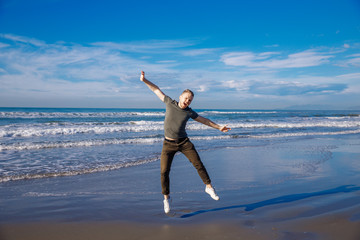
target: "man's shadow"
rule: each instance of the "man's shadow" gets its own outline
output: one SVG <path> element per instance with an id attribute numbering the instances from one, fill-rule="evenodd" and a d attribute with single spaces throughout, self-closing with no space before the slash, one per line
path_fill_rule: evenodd
<path id="1" fill-rule="evenodd" d="M 308 198 L 333 194 L 342 193 L 354 192 L 360 190 L 360 186 L 350 185 L 345 185 L 335 188 L 316 192 L 308 193 L 303 193 L 287 195 L 258 202 L 254 203 L 247 204 L 241 205 L 236 205 L 218 208 L 202 210 L 197 211 L 180 216 L 180 218 L 187 218 L 195 216 L 201 214 L 210 212 L 214 212 L 232 209 L 241 208 L 245 208 L 244 211 L 251 211 L 258 208 L 273 205 L 292 202 Z"/>

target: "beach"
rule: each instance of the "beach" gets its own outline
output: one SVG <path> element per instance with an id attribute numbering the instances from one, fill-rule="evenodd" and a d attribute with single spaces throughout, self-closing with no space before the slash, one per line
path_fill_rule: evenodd
<path id="1" fill-rule="evenodd" d="M 288 138 L 284 141 L 269 141 L 250 146 L 213 148 L 198 151 L 211 177 L 213 183 L 220 197 L 219 201 L 212 200 L 204 191 L 204 185 L 189 161 L 182 155 L 176 155 L 171 174 L 171 186 L 172 210 L 167 216 L 163 211 L 158 160 L 135 166 L 107 171 L 79 175 L 29 179 L 3 182 L 0 186 L 0 239 L 170 239 L 304 239 L 330 239 L 355 240 L 360 239 L 360 141 L 359 134 L 353 135 L 336 135 L 301 138 Z"/>

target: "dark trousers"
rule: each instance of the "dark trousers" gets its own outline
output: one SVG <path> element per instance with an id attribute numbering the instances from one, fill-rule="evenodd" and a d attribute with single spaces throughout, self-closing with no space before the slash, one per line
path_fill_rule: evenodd
<path id="1" fill-rule="evenodd" d="M 204 184 L 210 184 L 211 181 L 207 172 L 194 146 L 188 138 L 185 138 L 184 140 L 177 142 L 169 141 L 164 139 L 163 146 L 161 157 L 161 163 L 160 161 L 161 169 L 161 178 L 162 194 L 169 195 L 170 191 L 169 184 L 170 186 L 170 181 L 169 177 L 171 165 L 175 154 L 180 151 L 182 153 L 186 156 L 196 169 Z"/>

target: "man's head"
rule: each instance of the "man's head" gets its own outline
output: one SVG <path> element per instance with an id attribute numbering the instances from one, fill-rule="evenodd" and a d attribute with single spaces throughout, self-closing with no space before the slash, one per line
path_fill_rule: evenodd
<path id="1" fill-rule="evenodd" d="M 194 93 L 191 90 L 187 89 L 186 90 L 185 89 L 181 95 L 180 94 L 179 101 L 179 107 L 183 109 L 184 109 L 190 105 L 194 97 Z"/>

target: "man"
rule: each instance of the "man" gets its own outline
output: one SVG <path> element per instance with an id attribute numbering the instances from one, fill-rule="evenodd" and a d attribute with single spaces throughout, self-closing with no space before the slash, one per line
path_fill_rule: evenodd
<path id="1" fill-rule="evenodd" d="M 142 70 L 140 80 L 146 84 L 158 97 L 162 101 L 166 104 L 166 111 L 164 125 L 164 133 L 165 137 L 162 150 L 160 163 L 161 167 L 161 179 L 162 193 L 164 196 L 164 209 L 165 213 L 170 213 L 170 191 L 169 187 L 170 183 L 169 175 L 171 166 L 175 153 L 179 151 L 185 155 L 197 170 L 199 175 L 206 186 L 204 191 L 207 193 L 215 200 L 219 200 L 219 198 L 211 184 L 211 181 L 207 172 L 194 146 L 188 138 L 185 129 L 187 121 L 191 118 L 201 123 L 224 132 L 232 130 L 226 126 L 221 126 L 215 123 L 210 120 L 199 115 L 189 107 L 195 94 L 190 90 L 185 90 L 180 96 L 178 102 L 165 95 L 158 86 L 154 84 L 145 78 L 145 74 Z"/>

